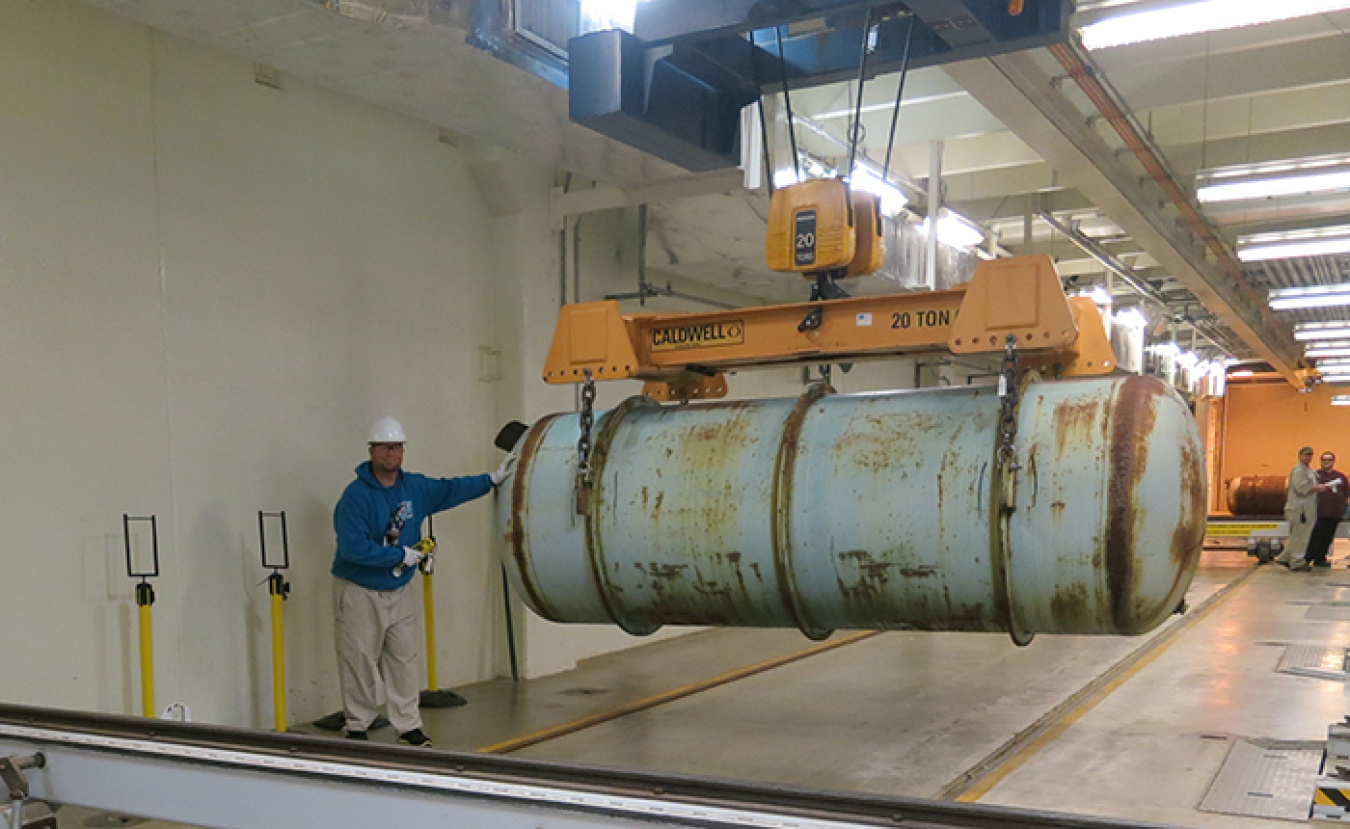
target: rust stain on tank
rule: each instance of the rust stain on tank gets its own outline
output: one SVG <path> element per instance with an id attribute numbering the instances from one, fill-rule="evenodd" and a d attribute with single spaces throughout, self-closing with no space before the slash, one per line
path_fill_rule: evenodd
<path id="1" fill-rule="evenodd" d="M 941 418 L 908 412 L 883 417 L 872 414 L 858 419 L 859 428 L 844 430 L 832 447 L 832 455 L 858 468 L 878 471 L 904 467 L 912 463 L 913 458 L 931 451 L 934 438 L 930 433 L 946 436 L 950 428 Z"/>
<path id="2" fill-rule="evenodd" d="M 653 590 L 661 590 L 666 589 L 666 583 L 683 578 L 683 571 L 690 566 L 686 564 L 662 564 L 655 562 L 651 562 L 644 567 L 640 562 L 634 565 L 649 578 Z"/>
<path id="3" fill-rule="evenodd" d="M 825 386 L 816 386 L 801 396 L 784 422 L 775 457 L 774 477 L 770 497 L 771 518 L 770 529 L 775 581 L 780 605 L 804 632 L 810 625 L 797 601 L 791 559 L 790 523 L 793 512 L 792 498 L 801 432 L 806 417 L 813 408 L 823 413 L 824 406 L 817 407 L 817 403 L 830 392 Z"/>
<path id="4" fill-rule="evenodd" d="M 1093 399 L 1085 402 L 1066 402 L 1056 405 L 1053 413 L 1055 426 L 1057 457 L 1063 457 L 1067 449 L 1071 451 L 1081 451 L 1081 447 L 1089 445 L 1094 432 L 1100 426 L 1102 401 Z"/>
<path id="5" fill-rule="evenodd" d="M 837 557 L 843 566 L 856 570 L 857 578 L 853 584 L 848 584 L 842 574 L 836 578 L 841 593 L 846 600 L 878 594 L 890 580 L 889 570 L 898 565 L 884 560 L 879 561 L 867 550 L 853 550 L 838 553 Z"/>
<path id="6" fill-rule="evenodd" d="M 702 560 L 702 564 L 662 564 L 655 562 L 634 565 L 649 578 L 648 593 L 639 606 L 632 606 L 627 609 L 634 616 L 652 624 L 746 625 L 755 621 L 746 611 L 746 592 L 739 565 L 743 558 L 739 551 L 712 552 Z"/>
<path id="7" fill-rule="evenodd" d="M 1085 622 L 1090 622 L 1096 616 L 1090 612 L 1088 592 L 1086 586 L 1080 583 L 1059 586 L 1051 598 L 1051 612 L 1057 628 L 1063 630 L 1083 630 Z"/>
<path id="8" fill-rule="evenodd" d="M 1107 507 L 1108 514 L 1105 543 L 1107 585 L 1114 630 L 1125 632 L 1133 628 L 1135 563 L 1133 558 L 1135 545 L 1134 530 L 1139 506 L 1135 500 L 1146 497 L 1140 486 L 1148 461 L 1148 443 L 1140 438 L 1153 434 L 1159 401 L 1167 392 L 1164 383 L 1152 377 L 1132 376 L 1123 380 L 1113 403 L 1109 455 L 1110 460 Z"/>
<path id="9" fill-rule="evenodd" d="M 1052 522 L 1056 527 L 1060 526 L 1063 522 L 1064 514 L 1067 505 L 1061 500 L 1056 500 L 1050 504 L 1050 514 Z"/>
<path id="10" fill-rule="evenodd" d="M 715 598 L 730 598 L 732 591 L 730 585 L 712 578 L 705 577 L 700 568 L 694 567 L 694 573 L 695 577 L 691 585 L 696 592 L 705 596 Z"/>
<path id="11" fill-rule="evenodd" d="M 1205 465 L 1194 445 L 1187 441 L 1181 448 L 1181 462 L 1183 501 L 1181 505 L 1181 519 L 1172 536 L 1170 548 L 1171 559 L 1178 565 L 1181 575 L 1191 570 L 1197 565 L 1202 548 L 1207 516 L 1207 483 L 1205 475 Z"/>

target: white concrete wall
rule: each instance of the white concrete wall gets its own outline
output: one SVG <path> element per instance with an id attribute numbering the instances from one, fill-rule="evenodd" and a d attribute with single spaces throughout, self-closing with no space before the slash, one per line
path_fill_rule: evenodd
<path id="1" fill-rule="evenodd" d="M 124 567 L 122 514 L 158 516 L 161 566 L 154 609 L 157 702 L 185 701 L 199 721 L 271 727 L 270 611 L 257 539 L 257 511 L 287 511 L 293 592 L 286 606 L 288 706 L 293 723 L 339 708 L 331 632 L 332 505 L 362 459 L 369 423 L 391 413 L 409 428 L 408 468 L 440 476 L 487 471 L 500 458 L 490 441 L 501 423 L 574 408 L 574 389 L 544 385 L 540 377 L 561 300 L 559 235 L 548 224 L 548 194 L 561 175 L 469 140 L 440 141 L 437 128 L 286 78 L 282 91 L 255 84 L 251 64 L 63 0 L 0 0 L 0 387 L 0 461 L 8 473 L 0 479 L 0 700 L 125 713 L 140 712 L 136 607 Z M 436 584 L 439 684 L 447 688 L 507 673 L 497 535 L 485 500 L 440 516 L 434 527 L 443 547 Z M 580 296 L 573 295 L 572 237 L 567 237 L 567 300 L 591 300 L 636 289 L 636 215 L 632 209 L 587 214 L 580 227 Z M 529 677 L 566 669 L 588 656 L 644 642 L 611 627 L 555 625 L 531 616 L 515 603 L 521 665 Z M 911 386 L 913 363 L 864 364 L 834 380 L 841 392 Z M 734 375 L 733 396 L 794 396 L 803 390 L 799 368 Z M 636 382 L 601 384 L 601 409 L 641 390 Z M 660 298 L 648 310 L 691 310 L 700 306 Z"/>
<path id="2" fill-rule="evenodd" d="M 369 423 L 385 413 L 401 418 L 410 432 L 408 467 L 434 474 L 479 473 L 495 465 L 496 383 L 480 382 L 479 347 L 507 348 L 517 331 L 493 325 L 493 292 L 499 268 L 491 222 L 471 180 L 464 151 L 437 141 L 437 129 L 301 83 L 279 91 L 254 84 L 252 65 L 70 3 L 5 0 L 0 4 L 0 385 L 6 390 L 0 403 L 0 527 L 4 527 L 0 601 L 0 700 L 120 712 L 139 712 L 136 612 L 123 562 L 122 514 L 158 515 L 161 567 L 154 610 L 158 702 L 185 701 L 199 720 L 270 727 L 269 604 L 258 554 L 257 511 L 288 512 L 294 593 L 286 604 L 291 718 L 312 718 L 338 708 L 330 619 L 331 508 L 363 454 Z M 500 581 L 489 552 L 489 504 L 480 501 L 447 514 L 435 527 L 450 546 L 439 583 L 441 684 L 458 684 L 495 675 Z"/>

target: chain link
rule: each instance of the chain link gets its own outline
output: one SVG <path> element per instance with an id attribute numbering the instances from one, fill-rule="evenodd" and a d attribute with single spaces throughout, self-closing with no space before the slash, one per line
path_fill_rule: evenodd
<path id="1" fill-rule="evenodd" d="M 1016 350 L 1016 335 L 1009 334 L 1006 339 L 1006 344 L 999 382 L 999 394 L 1001 401 L 999 427 L 999 441 L 997 449 L 997 459 L 1000 465 L 1010 470 L 1020 469 L 1020 465 L 1016 463 L 1017 449 L 1015 441 L 1017 433 L 1017 410 L 1020 393 L 1018 379 L 1019 360 Z"/>
<path id="2" fill-rule="evenodd" d="M 591 448 L 591 435 L 593 424 L 593 406 L 596 394 L 595 385 L 590 369 L 584 369 L 584 375 L 585 379 L 582 388 L 582 405 L 580 413 L 580 435 L 577 446 L 578 458 L 578 480 L 585 485 L 592 484 L 590 460 Z"/>

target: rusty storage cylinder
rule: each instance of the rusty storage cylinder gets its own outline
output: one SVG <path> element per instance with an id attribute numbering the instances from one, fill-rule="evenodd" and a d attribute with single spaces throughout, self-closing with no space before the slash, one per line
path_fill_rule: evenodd
<path id="1" fill-rule="evenodd" d="M 1283 509 L 1287 494 L 1287 478 L 1282 476 L 1242 476 L 1231 479 L 1228 483 L 1227 504 L 1229 512 L 1235 516 L 1283 517 Z"/>
<path id="2" fill-rule="evenodd" d="M 668 407 L 637 397 L 596 418 L 593 442 L 594 484 L 585 515 L 578 515 L 575 488 L 579 420 L 576 414 L 552 415 L 534 424 L 526 435 L 510 494 L 497 504 L 512 582 L 535 613 L 557 622 L 615 623 L 632 634 L 648 634 L 664 624 L 797 627 L 814 639 L 840 628 L 1007 631 L 1021 644 L 1036 632 L 1130 634 L 1153 629 L 1178 606 L 1196 568 L 1206 520 L 1205 474 L 1198 431 L 1183 399 L 1155 377 L 1125 376 L 1032 383 L 1025 388 L 1018 412 L 1016 469 L 1005 533 L 992 495 L 1000 399 L 990 386 L 831 396 L 815 390 L 798 399 L 720 402 Z"/>

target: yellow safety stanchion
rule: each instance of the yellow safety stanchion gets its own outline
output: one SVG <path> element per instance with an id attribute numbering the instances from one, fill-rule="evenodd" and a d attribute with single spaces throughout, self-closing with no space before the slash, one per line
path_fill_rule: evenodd
<path id="1" fill-rule="evenodd" d="M 263 566 L 274 570 L 267 579 L 271 608 L 272 658 L 272 679 L 274 703 L 274 729 L 278 732 L 285 732 L 287 728 L 286 692 L 284 648 L 284 602 L 290 593 L 290 586 L 280 571 L 289 567 L 289 556 L 285 512 L 270 513 L 259 511 L 260 550 Z M 268 562 L 266 518 L 278 518 L 283 558 L 281 563 Z"/>
<path id="2" fill-rule="evenodd" d="M 287 722 L 285 688 L 284 636 L 284 615 L 283 604 L 290 587 L 279 573 L 273 573 L 268 579 L 271 602 L 272 640 L 272 660 L 275 726 L 276 731 L 285 733 Z"/>
<path id="3" fill-rule="evenodd" d="M 465 704 L 464 698 L 452 690 L 439 689 L 438 677 L 433 576 L 434 570 L 434 554 L 437 548 L 432 522 L 428 517 L 428 534 L 413 547 L 426 555 L 419 565 L 422 578 L 424 605 L 425 639 L 427 662 L 428 689 L 419 694 L 419 706 L 423 708 L 447 708 Z"/>
<path id="4" fill-rule="evenodd" d="M 152 587 L 146 580 L 136 585 L 136 599 L 139 617 L 139 646 L 143 717 L 152 718 L 156 716 L 155 705 L 153 647 L 152 606 L 154 601 L 154 592 Z"/>
<path id="5" fill-rule="evenodd" d="M 135 588 L 135 599 L 138 607 L 139 627 L 139 651 L 141 682 L 142 712 L 146 718 L 156 717 L 154 683 L 152 607 L 155 599 L 154 589 L 148 580 L 159 576 L 157 522 L 155 515 L 134 517 L 124 513 L 124 539 L 127 573 L 130 578 L 140 579 Z M 150 546 L 151 550 L 151 568 L 147 570 L 137 568 L 134 561 L 131 527 L 132 522 L 149 522 L 151 530 Z"/>
<path id="6" fill-rule="evenodd" d="M 437 657 L 435 623 L 434 589 L 432 575 L 434 568 L 434 559 L 428 554 L 421 564 L 424 605 L 425 632 L 425 641 L 427 653 L 427 665 L 428 689 L 438 689 Z M 431 543 L 431 549 L 434 553 L 435 545 L 434 539 L 429 539 Z"/>

